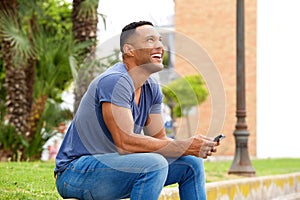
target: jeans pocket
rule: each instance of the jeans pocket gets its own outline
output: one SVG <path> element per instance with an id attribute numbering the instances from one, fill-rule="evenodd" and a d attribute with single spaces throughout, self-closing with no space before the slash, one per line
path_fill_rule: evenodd
<path id="1" fill-rule="evenodd" d="M 64 198 L 76 198 L 82 200 L 94 200 L 89 190 L 78 188 L 71 185 L 65 182 L 64 183 L 64 184 L 61 195 Z"/>

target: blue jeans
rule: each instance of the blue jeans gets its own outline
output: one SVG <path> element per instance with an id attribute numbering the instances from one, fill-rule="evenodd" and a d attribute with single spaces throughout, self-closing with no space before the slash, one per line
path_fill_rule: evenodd
<path id="1" fill-rule="evenodd" d="M 157 200 L 163 187 L 171 184 L 178 183 L 180 198 L 186 200 L 206 199 L 205 186 L 205 174 L 202 159 L 191 156 L 184 156 L 177 159 L 167 159 L 159 154 L 153 153 L 139 153 L 124 155 L 120 155 L 116 153 L 107 154 L 84 156 L 71 162 L 65 170 L 57 174 L 56 186 L 59 193 L 63 198 L 92 199 L 97 200 L 109 200 L 127 198 L 134 200 Z"/>

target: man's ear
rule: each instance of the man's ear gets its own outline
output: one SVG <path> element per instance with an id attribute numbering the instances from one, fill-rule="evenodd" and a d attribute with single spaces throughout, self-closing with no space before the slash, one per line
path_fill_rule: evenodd
<path id="1" fill-rule="evenodd" d="M 132 52 L 134 49 L 132 45 L 128 44 L 124 44 L 123 48 L 123 52 L 128 55 L 131 56 L 133 56 L 133 52 Z"/>

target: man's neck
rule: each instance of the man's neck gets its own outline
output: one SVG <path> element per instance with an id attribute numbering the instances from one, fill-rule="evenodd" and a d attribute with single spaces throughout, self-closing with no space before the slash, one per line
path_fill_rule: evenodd
<path id="1" fill-rule="evenodd" d="M 136 90 L 140 89 L 145 82 L 149 77 L 151 74 L 142 66 L 136 66 L 132 64 L 123 62 L 124 63 L 129 74 L 134 84 L 135 90 Z"/>
<path id="2" fill-rule="evenodd" d="M 128 73 L 132 79 L 134 84 L 135 90 L 140 89 L 147 79 L 149 78 L 150 74 L 149 74 L 139 66 L 138 66 L 134 68 L 132 68 L 132 69 L 128 71 Z"/>

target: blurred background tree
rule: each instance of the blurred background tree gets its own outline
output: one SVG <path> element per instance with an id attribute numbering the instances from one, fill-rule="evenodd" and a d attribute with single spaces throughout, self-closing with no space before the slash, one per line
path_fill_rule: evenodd
<path id="1" fill-rule="evenodd" d="M 199 105 L 207 99 L 208 93 L 205 83 L 200 75 L 191 75 L 182 78 L 178 78 L 172 81 L 168 84 L 163 87 L 162 91 L 164 95 L 164 103 L 170 107 L 172 120 L 174 122 L 179 117 L 185 117 L 187 121 L 188 135 L 190 136 L 192 135 L 190 126 L 189 113 L 193 107 Z"/>
<path id="2" fill-rule="evenodd" d="M 1 158 L 12 154 L 14 159 L 17 159 L 17 151 L 21 155 L 21 159 L 28 159 L 39 154 L 39 147 L 35 147 L 32 143 L 38 143 L 40 147 L 44 142 L 40 137 L 40 141 L 36 140 L 40 132 L 43 123 L 41 119 L 49 99 L 58 104 L 62 101 L 61 96 L 62 91 L 70 84 L 72 77 L 68 61 L 69 55 L 76 54 L 76 49 L 73 41 L 71 27 L 72 27 L 71 18 L 72 7 L 69 3 L 58 0 L 4 0 L 0 2 L 0 8 L 1 26 L 0 24 L 1 50 L 0 74 L 1 104 L 1 129 L 9 129 L 5 133 L 14 135 L 9 137 L 1 137 L 0 144 L 0 148 Z M 17 149 L 13 148 L 4 150 L 5 143 L 8 143 L 2 138 L 21 138 L 17 145 Z M 58 124 L 46 124 L 55 127 Z M 11 127 L 15 129 L 14 133 Z"/>
<path id="3" fill-rule="evenodd" d="M 77 62 L 73 64 L 73 68 L 76 73 L 74 79 L 75 83 L 74 98 L 75 96 L 74 109 L 74 113 L 76 113 L 78 107 L 82 97 L 84 94 L 91 80 L 96 76 L 95 69 L 95 58 L 97 42 L 97 33 L 98 15 L 97 11 L 98 5 L 98 0 L 73 0 L 72 20 L 73 26 L 72 30 L 74 37 L 76 43 L 82 44 L 86 44 L 86 46 L 75 58 Z"/>

